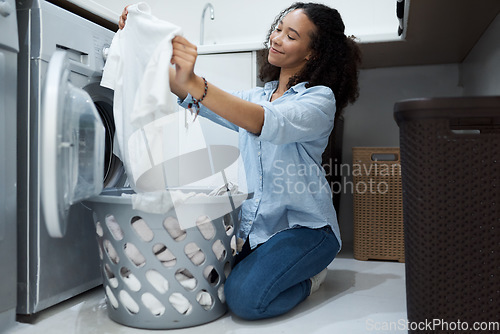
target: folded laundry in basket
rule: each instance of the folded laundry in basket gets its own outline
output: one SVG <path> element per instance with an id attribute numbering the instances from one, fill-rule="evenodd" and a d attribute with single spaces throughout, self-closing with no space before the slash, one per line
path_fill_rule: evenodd
<path id="1" fill-rule="evenodd" d="M 197 196 L 201 197 L 206 196 L 220 196 L 229 193 L 234 195 L 239 193 L 238 186 L 231 181 L 213 190 L 208 194 L 202 193 L 190 192 L 186 193 L 180 190 L 166 190 L 150 192 L 143 192 L 135 194 L 122 194 L 123 197 L 132 197 L 132 205 L 133 209 L 151 213 L 162 214 L 166 213 L 176 206 L 181 204 L 188 200 L 189 198 Z"/>
<path id="2" fill-rule="evenodd" d="M 188 199 L 197 195 L 195 192 L 186 193 L 182 191 L 178 190 L 167 191 L 167 190 L 160 191 L 139 193 L 131 195 L 125 194 L 121 196 L 130 196 L 132 199 L 132 205 L 133 209 L 158 214 L 163 214 L 169 212 L 176 205 L 184 203 Z"/>

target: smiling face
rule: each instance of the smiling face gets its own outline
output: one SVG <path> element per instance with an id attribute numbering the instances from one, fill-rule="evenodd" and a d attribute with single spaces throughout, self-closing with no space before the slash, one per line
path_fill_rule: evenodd
<path id="1" fill-rule="evenodd" d="M 310 47 L 311 37 L 315 31 L 316 27 L 309 19 L 305 13 L 300 9 L 296 9 L 287 14 L 270 35 L 270 46 L 268 58 L 269 63 L 293 74 L 298 73 L 304 66 L 310 58 L 312 54 Z"/>

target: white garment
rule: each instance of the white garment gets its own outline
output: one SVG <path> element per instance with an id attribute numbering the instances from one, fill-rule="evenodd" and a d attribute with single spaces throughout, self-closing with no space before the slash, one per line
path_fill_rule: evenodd
<path id="1" fill-rule="evenodd" d="M 145 3 L 138 3 L 128 7 L 127 23 L 124 29 L 117 32 L 114 37 L 111 45 L 100 85 L 114 90 L 114 119 L 116 128 L 115 139 L 119 150 L 114 152 L 123 160 L 132 187 L 136 189 L 136 181 L 142 172 L 154 166 L 151 156 L 159 152 L 152 152 L 149 144 L 164 138 L 163 128 L 150 126 L 145 131 L 144 127 L 152 122 L 177 111 L 176 99 L 170 91 L 169 80 L 169 70 L 172 51 L 172 45 L 171 41 L 175 35 L 181 34 L 181 28 L 168 22 L 160 20 L 152 15 L 150 7 Z"/>
<path id="2" fill-rule="evenodd" d="M 193 191 L 185 193 L 181 190 L 165 190 L 150 192 L 141 192 L 134 194 L 122 194 L 122 197 L 126 197 L 131 198 L 133 209 L 156 214 L 165 214 L 171 211 L 174 212 L 180 227 L 185 230 L 195 226 L 198 218 L 205 215 L 215 219 L 224 215 L 233 210 L 230 199 L 228 195 L 232 195 L 233 204 L 238 208 L 247 197 L 239 191 L 236 184 L 230 182 L 215 189 L 208 194 L 202 192 L 198 193 Z"/>
<path id="3" fill-rule="evenodd" d="M 132 209 L 151 213 L 162 214 L 166 213 L 173 209 L 177 205 L 182 204 L 190 198 L 199 195 L 195 192 L 186 193 L 180 190 L 169 191 L 167 190 L 161 190 L 163 191 L 148 192 L 133 194 L 122 194 L 122 197 L 131 197 L 132 201 Z"/>
<path id="4" fill-rule="evenodd" d="M 228 182 L 228 183 L 218 187 L 213 190 L 208 194 L 193 192 L 189 192 L 187 193 L 181 190 L 163 190 L 159 191 L 133 194 L 122 194 L 122 197 L 130 197 L 132 200 L 132 208 L 135 210 L 140 210 L 146 212 L 160 214 L 164 214 L 184 203 L 189 199 L 193 197 L 222 196 L 228 193 L 232 195 L 241 194 L 238 189 L 238 186 L 232 182 Z"/>

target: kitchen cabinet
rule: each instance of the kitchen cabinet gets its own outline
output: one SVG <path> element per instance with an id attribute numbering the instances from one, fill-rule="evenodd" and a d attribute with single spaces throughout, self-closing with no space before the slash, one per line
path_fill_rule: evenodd
<path id="1" fill-rule="evenodd" d="M 209 82 L 226 91 L 237 91 L 250 89 L 256 87 L 257 75 L 257 70 L 256 51 L 246 51 L 248 52 L 226 53 L 221 53 L 199 54 L 197 61 L 195 71 L 198 75 L 205 77 Z M 233 143 L 237 146 L 238 140 L 238 135 L 235 131 L 229 130 L 219 125 L 204 119 L 200 119 L 207 143 L 214 145 Z"/>
<path id="2" fill-rule="evenodd" d="M 195 73 L 206 78 L 206 80 L 217 87 L 230 92 L 250 89 L 256 86 L 257 78 L 256 70 L 257 66 L 257 60 L 256 51 L 234 52 L 224 52 L 219 53 L 210 51 L 205 53 L 200 49 L 195 68 Z M 189 122 L 181 122 L 180 127 L 180 132 L 181 138 L 189 138 L 189 140 L 203 141 L 208 145 L 225 145 L 238 146 L 238 132 L 226 128 L 207 119 L 200 117 L 198 121 L 201 127 L 202 134 L 196 133 L 196 126 L 190 133 Z M 246 187 L 243 181 L 244 171 L 241 167 L 243 165 L 240 158 L 225 170 L 227 180 L 238 184 L 243 191 Z M 209 187 L 217 187 L 225 182 L 219 173 L 206 179 L 196 182 L 196 186 Z M 187 118 L 189 113 L 181 108 L 180 113 L 184 112 Z"/>
<path id="3" fill-rule="evenodd" d="M 199 74 L 205 76 L 210 82 L 223 89 L 228 90 L 244 90 L 252 88 L 256 86 L 257 72 L 257 60 L 256 51 L 237 52 L 217 53 L 204 53 L 200 50 L 195 70 Z"/>

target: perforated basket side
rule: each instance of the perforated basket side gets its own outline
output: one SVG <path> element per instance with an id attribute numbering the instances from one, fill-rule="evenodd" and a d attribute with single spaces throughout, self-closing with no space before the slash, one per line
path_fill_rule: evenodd
<path id="1" fill-rule="evenodd" d="M 402 192 L 399 148 L 375 147 L 353 147 L 353 166 L 352 170 L 353 178 L 354 220 L 354 257 L 359 260 L 377 259 L 382 260 L 396 260 L 404 263 L 405 258 L 404 245 Z"/>
<path id="2" fill-rule="evenodd" d="M 133 327 L 151 329 L 167 329 L 189 327 L 213 321 L 223 315 L 227 310 L 224 297 L 223 286 L 232 266 L 233 258 L 231 243 L 234 236 L 234 226 L 237 221 L 239 208 L 222 217 L 212 219 L 201 214 L 195 227 L 182 230 L 176 222 L 175 212 L 170 212 L 164 215 L 151 214 L 132 209 L 130 205 L 115 203 L 96 202 L 89 204 L 94 211 L 98 243 L 101 255 L 104 283 L 109 317 L 116 322 Z"/>

